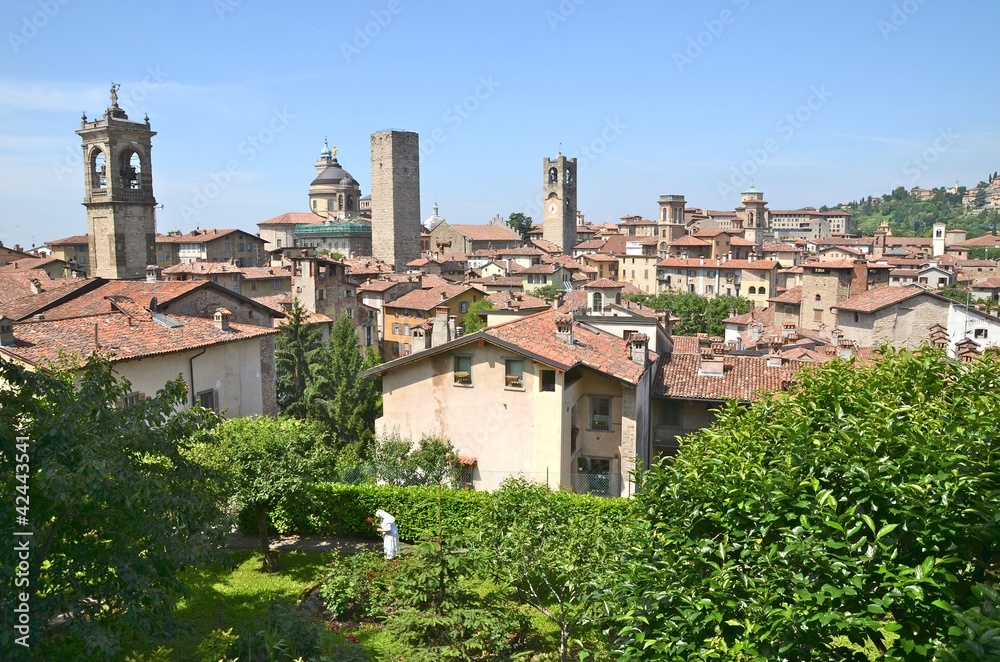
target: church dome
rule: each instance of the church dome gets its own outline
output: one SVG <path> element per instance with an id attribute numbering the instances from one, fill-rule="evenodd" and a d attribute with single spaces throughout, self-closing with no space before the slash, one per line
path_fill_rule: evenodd
<path id="1" fill-rule="evenodd" d="M 357 181 L 340 165 L 338 161 L 334 158 L 330 164 L 318 174 L 318 176 L 312 181 L 311 186 L 320 185 L 332 185 L 353 186 L 357 186 Z"/>
<path id="2" fill-rule="evenodd" d="M 428 231 L 430 231 L 446 220 L 438 214 L 438 206 L 435 200 L 433 208 L 433 214 L 424 221 L 423 222 L 423 226 Z"/>

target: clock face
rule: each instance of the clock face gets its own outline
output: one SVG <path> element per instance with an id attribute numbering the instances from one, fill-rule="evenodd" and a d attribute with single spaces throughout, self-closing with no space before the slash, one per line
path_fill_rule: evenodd
<path id="1" fill-rule="evenodd" d="M 558 204 L 554 202 L 553 202 L 549 204 L 548 210 L 550 214 L 554 215 L 557 213 L 558 209 Z"/>

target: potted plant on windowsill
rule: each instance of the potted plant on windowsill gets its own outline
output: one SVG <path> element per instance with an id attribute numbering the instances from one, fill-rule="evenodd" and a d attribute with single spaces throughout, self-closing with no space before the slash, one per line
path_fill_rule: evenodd
<path id="1" fill-rule="evenodd" d="M 522 388 L 523 384 L 522 377 L 515 375 L 506 375 L 506 386 L 510 388 Z"/>
<path id="2" fill-rule="evenodd" d="M 471 385 L 471 373 L 467 371 L 455 371 L 454 374 L 454 383 L 462 385 Z"/>

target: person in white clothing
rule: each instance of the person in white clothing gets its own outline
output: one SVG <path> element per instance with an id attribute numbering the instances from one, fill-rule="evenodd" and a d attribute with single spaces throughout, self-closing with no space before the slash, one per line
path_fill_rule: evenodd
<path id="1" fill-rule="evenodd" d="M 384 542 L 384 551 L 386 559 L 393 559 L 397 557 L 399 553 L 399 537 L 398 530 L 394 517 L 385 511 L 380 509 L 374 514 L 382 520 L 377 530 L 382 533 Z"/>

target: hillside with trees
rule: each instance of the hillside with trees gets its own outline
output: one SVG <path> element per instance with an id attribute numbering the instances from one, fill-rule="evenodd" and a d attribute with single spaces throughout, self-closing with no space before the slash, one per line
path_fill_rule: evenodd
<path id="1" fill-rule="evenodd" d="M 894 236 L 907 236 L 930 237 L 934 223 L 945 222 L 949 229 L 965 229 L 971 239 L 995 230 L 1000 220 L 1000 211 L 984 209 L 986 202 L 984 190 L 989 184 L 981 181 L 978 187 L 981 191 L 971 207 L 963 205 L 963 198 L 967 192 L 966 187 L 959 187 L 956 193 L 949 193 L 944 187 L 933 189 L 933 199 L 921 200 L 901 186 L 890 193 L 879 197 L 869 196 L 858 201 L 838 205 L 834 208 L 852 212 L 855 235 L 870 236 L 883 222 L 887 222 Z"/>

